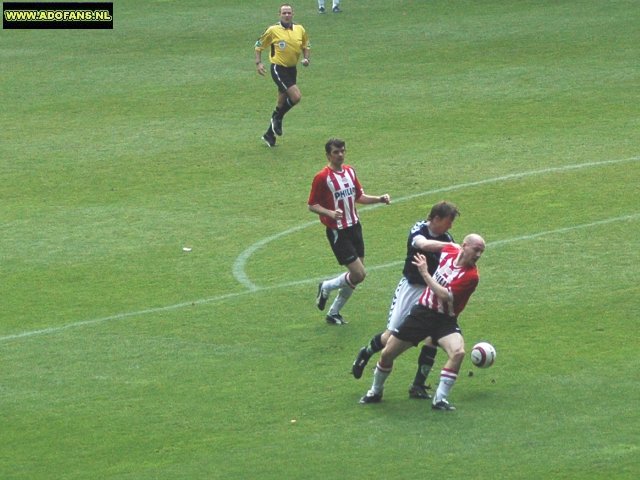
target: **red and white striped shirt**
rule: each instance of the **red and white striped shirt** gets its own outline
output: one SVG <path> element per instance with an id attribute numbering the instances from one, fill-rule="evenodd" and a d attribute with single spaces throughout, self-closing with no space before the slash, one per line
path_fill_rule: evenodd
<path id="1" fill-rule="evenodd" d="M 442 249 L 438 268 L 433 275 L 434 280 L 448 290 L 453 299 L 452 303 L 440 300 L 428 286 L 420 297 L 419 303 L 428 308 L 453 317 L 457 317 L 462 311 L 466 305 L 471 295 L 475 290 L 479 282 L 479 276 L 477 267 L 463 267 L 455 265 L 455 261 L 461 251 L 461 247 L 454 244 L 448 244 Z"/>
<path id="2" fill-rule="evenodd" d="M 320 219 L 323 224 L 332 229 L 344 229 L 358 223 L 359 219 L 356 208 L 356 201 L 363 193 L 362 187 L 358 180 L 354 169 L 348 165 L 343 165 L 341 171 L 337 172 L 326 166 L 314 177 L 308 201 L 308 205 L 318 204 L 329 210 L 342 210 L 343 218 L 337 221 L 327 216 L 320 215 Z"/>

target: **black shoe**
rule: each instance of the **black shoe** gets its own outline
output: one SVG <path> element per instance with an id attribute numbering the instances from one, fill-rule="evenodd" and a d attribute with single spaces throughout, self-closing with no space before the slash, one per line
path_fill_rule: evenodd
<path id="1" fill-rule="evenodd" d="M 444 398 L 437 402 L 434 401 L 432 404 L 432 410 L 452 411 L 456 410 L 455 406 L 452 405 Z"/>
<path id="2" fill-rule="evenodd" d="M 339 313 L 335 313 L 337 314 L 328 314 L 326 317 L 326 321 L 328 324 L 337 325 L 344 325 L 348 323 Z"/>
<path id="3" fill-rule="evenodd" d="M 413 384 L 410 388 L 408 393 L 410 398 L 419 399 L 432 399 L 431 395 L 427 391 L 427 387 L 423 385 L 417 385 Z"/>
<path id="4" fill-rule="evenodd" d="M 340 8 L 338 7 L 340 6 L 336 6 L 332 8 L 332 12 L 335 13 L 340 13 L 342 12 Z"/>
<path id="5" fill-rule="evenodd" d="M 283 135 L 282 126 L 282 117 L 278 116 L 279 115 L 273 114 L 271 120 L 271 126 L 273 131 L 276 135 L 281 136 Z"/>
<path id="6" fill-rule="evenodd" d="M 352 366 L 352 373 L 355 378 L 358 379 L 362 378 L 363 371 L 368 362 L 370 358 L 370 355 L 368 355 L 366 347 L 362 347 L 359 352 L 355 361 Z"/>
<path id="7" fill-rule="evenodd" d="M 383 394 L 382 390 L 380 393 L 376 394 L 371 390 L 370 390 L 360 399 L 359 403 L 361 404 L 380 403 L 382 399 Z"/>
<path id="8" fill-rule="evenodd" d="M 270 147 L 274 147 L 276 144 L 276 137 L 271 132 L 267 132 L 260 138 Z"/>
<path id="9" fill-rule="evenodd" d="M 328 293 L 324 291 L 323 286 L 323 282 L 318 283 L 318 290 L 316 300 L 316 304 L 319 310 L 323 311 L 325 309 L 326 303 L 328 299 Z"/>
<path id="10" fill-rule="evenodd" d="M 320 14 L 324 14 L 325 12 L 325 7 L 319 7 L 318 11 Z"/>

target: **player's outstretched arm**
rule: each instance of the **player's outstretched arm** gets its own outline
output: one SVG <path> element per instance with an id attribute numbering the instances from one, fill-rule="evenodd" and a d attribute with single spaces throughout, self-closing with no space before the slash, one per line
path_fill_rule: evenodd
<path id="1" fill-rule="evenodd" d="M 449 245 L 451 243 L 434 240 L 428 239 L 421 235 L 414 237 L 413 246 L 416 248 L 426 252 L 441 252 L 445 245 Z"/>
<path id="2" fill-rule="evenodd" d="M 370 204 L 381 203 L 390 204 L 391 200 L 390 195 L 386 194 L 379 196 L 368 195 L 363 193 L 356 201 L 357 203 L 364 204 Z"/>

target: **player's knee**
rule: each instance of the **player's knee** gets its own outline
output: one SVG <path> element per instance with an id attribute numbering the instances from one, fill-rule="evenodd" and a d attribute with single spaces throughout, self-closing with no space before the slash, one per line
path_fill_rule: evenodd
<path id="1" fill-rule="evenodd" d="M 351 281 L 352 281 L 354 285 L 356 285 L 363 282 L 365 278 L 367 273 L 363 268 L 362 270 L 358 270 L 352 273 L 351 277 Z"/>
<path id="2" fill-rule="evenodd" d="M 395 357 L 394 352 L 387 351 L 386 346 L 382 351 L 378 364 L 381 367 L 386 370 L 392 370 L 393 364 Z"/>
<path id="3" fill-rule="evenodd" d="M 452 351 L 449 356 L 450 356 L 451 360 L 457 363 L 457 364 L 461 364 L 463 360 L 465 355 L 465 351 L 463 346 L 460 346 Z"/>

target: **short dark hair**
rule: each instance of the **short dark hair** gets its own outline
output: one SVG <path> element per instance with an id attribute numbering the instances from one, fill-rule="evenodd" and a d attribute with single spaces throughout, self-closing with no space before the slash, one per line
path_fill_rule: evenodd
<path id="1" fill-rule="evenodd" d="M 427 220 L 431 220 L 436 217 L 444 218 L 448 218 L 455 219 L 460 213 L 458 207 L 454 204 L 450 202 L 446 201 L 441 201 L 432 206 Z"/>
<path id="2" fill-rule="evenodd" d="M 333 147 L 337 148 L 341 148 L 345 147 L 346 144 L 344 140 L 339 139 L 335 138 L 330 138 L 325 145 L 325 150 L 326 154 L 330 154 Z"/>

